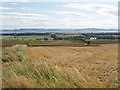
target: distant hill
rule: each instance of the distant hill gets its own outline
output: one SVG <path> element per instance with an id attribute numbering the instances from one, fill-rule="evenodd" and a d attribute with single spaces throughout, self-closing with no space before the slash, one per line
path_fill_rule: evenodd
<path id="1" fill-rule="evenodd" d="M 91 28 L 77 29 L 61 29 L 57 28 L 53 29 L 43 29 L 45 28 L 36 29 L 32 28 L 34 29 L 25 28 L 23 29 L 10 29 L 2 30 L 1 34 L 2 33 L 52 33 L 53 32 L 54 33 L 59 32 L 60 33 L 61 32 L 66 33 L 64 32 L 70 33 L 68 32 L 73 33 L 77 32 L 75 33 L 82 32 L 82 33 L 85 32 L 83 33 L 88 32 L 118 32 L 118 29 L 105 29 L 95 28 Z"/>

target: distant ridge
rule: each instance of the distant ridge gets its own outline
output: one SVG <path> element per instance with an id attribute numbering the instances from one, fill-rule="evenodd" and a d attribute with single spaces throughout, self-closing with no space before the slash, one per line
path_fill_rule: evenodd
<path id="1" fill-rule="evenodd" d="M 59 32 L 63 33 L 62 32 L 64 33 L 67 32 L 71 32 L 69 33 L 74 32 L 72 33 L 77 32 L 75 33 L 82 32 L 80 33 L 87 32 L 118 32 L 118 29 L 109 29 L 95 28 L 90 28 L 76 29 L 61 29 L 57 28 L 53 29 L 47 29 L 41 28 L 37 29 L 33 28 L 29 29 L 31 28 L 22 28 L 20 29 L 8 29 L 2 30 L 1 34 L 2 33 L 16 33 L 14 32 L 19 33 L 46 33 Z"/>

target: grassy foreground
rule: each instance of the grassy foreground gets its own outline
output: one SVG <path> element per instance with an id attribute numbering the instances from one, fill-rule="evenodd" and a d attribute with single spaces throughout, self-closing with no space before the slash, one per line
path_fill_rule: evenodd
<path id="1" fill-rule="evenodd" d="M 27 58 L 27 52 L 28 47 L 20 46 L 15 46 L 15 47 L 3 49 L 3 56 L 4 56 L 2 60 L 4 61 L 3 64 L 3 88 L 114 88 L 118 87 L 118 79 L 117 77 L 118 73 L 118 68 L 116 65 L 112 65 L 111 62 L 109 64 L 109 60 L 105 62 L 95 62 L 92 65 L 92 61 L 86 61 L 84 58 L 84 60 L 80 62 L 77 60 L 73 62 L 71 61 L 68 62 L 65 58 L 60 61 L 55 62 L 48 60 L 44 60 L 40 61 L 36 64 L 31 60 Z M 11 57 L 6 57 L 6 55 L 8 55 Z M 104 67 L 103 68 L 103 63 L 104 63 Z M 79 50 L 78 54 L 80 52 Z M 6 59 L 6 63 L 5 61 Z"/>

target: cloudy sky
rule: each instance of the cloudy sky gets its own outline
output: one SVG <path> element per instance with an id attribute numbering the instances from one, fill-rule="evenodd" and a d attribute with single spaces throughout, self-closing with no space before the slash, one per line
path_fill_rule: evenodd
<path id="1" fill-rule="evenodd" d="M 27 0 L 21 0 L 21 2 L 14 2 L 16 0 L 11 0 L 12 2 L 6 2 L 10 0 L 5 0 L 4 1 L 0 7 L 0 9 L 3 11 L 0 11 L 0 15 L 2 20 L 2 28 L 4 29 L 23 28 L 112 28 L 117 29 L 118 27 L 118 19 L 117 15 L 118 9 L 118 2 L 114 0 L 109 0 L 109 2 L 99 2 L 92 0 L 95 2 L 88 2 L 88 0 L 85 0 L 85 2 L 53 2 L 34 2 Z M 20 0 L 17 0 L 18 1 Z"/>

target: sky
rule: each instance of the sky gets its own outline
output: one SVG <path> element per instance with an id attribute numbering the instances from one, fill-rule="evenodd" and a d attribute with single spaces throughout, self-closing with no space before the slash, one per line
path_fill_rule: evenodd
<path id="1" fill-rule="evenodd" d="M 23 28 L 68 28 L 72 29 L 85 28 L 99 28 L 110 29 L 108 28 L 117 29 L 118 27 L 118 1 L 112 0 L 104 0 L 107 2 L 101 2 L 98 0 L 94 0 L 91 2 L 87 0 L 81 1 L 76 0 L 76 2 L 72 0 L 68 2 L 69 1 L 65 1 L 61 0 L 61 2 L 59 2 L 55 0 L 42 2 L 42 1 L 37 2 L 37 0 L 29 0 L 31 1 L 27 0 L 4 0 L 4 2 L 0 1 L 2 5 L 0 6 L 1 12 L 0 10 L 0 15 L 2 20 L 1 25 L 2 29 L 13 29 L 18 28 L 16 29 Z"/>

